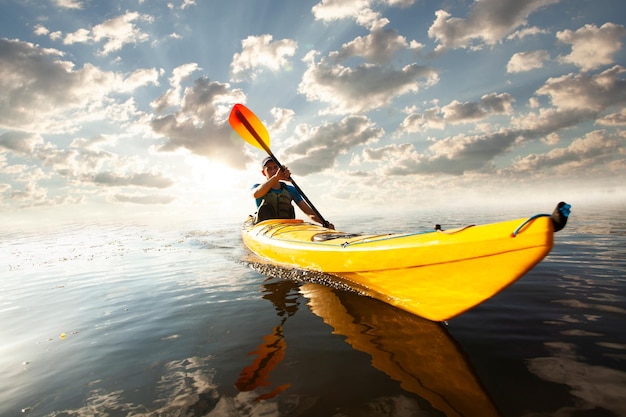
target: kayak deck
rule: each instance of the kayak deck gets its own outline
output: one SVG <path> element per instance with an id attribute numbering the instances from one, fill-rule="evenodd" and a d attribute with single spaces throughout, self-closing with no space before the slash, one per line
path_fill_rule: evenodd
<path id="1" fill-rule="evenodd" d="M 440 231 L 404 234 L 378 234 L 372 235 L 343 233 L 299 220 L 268 220 L 248 228 L 244 226 L 243 238 L 246 245 L 254 252 L 273 261 L 283 264 L 324 272 L 361 272 L 408 268 L 460 261 L 541 246 L 551 248 L 553 231 L 550 219 L 545 217 L 536 219 L 527 225 L 516 235 L 512 234 L 525 219 L 521 219 L 498 223 Z M 324 235 L 324 241 L 317 240 L 320 235 Z"/>

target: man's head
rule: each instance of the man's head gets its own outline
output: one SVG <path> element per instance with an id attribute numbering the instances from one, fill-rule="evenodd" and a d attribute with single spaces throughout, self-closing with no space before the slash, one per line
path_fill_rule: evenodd
<path id="1" fill-rule="evenodd" d="M 278 166 L 274 160 L 270 157 L 266 157 L 262 162 L 262 174 L 268 178 L 272 177 L 278 170 Z"/>
<path id="2" fill-rule="evenodd" d="M 262 161 L 261 166 L 262 164 L 262 169 L 266 166 L 268 162 L 273 161 L 272 157 L 269 156 L 265 158 Z"/>

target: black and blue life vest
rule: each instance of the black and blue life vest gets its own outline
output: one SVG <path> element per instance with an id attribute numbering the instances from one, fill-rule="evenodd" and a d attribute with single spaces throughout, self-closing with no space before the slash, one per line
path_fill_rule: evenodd
<path id="1" fill-rule="evenodd" d="M 295 219 L 295 211 L 292 202 L 292 198 L 285 184 L 281 182 L 281 188 L 280 192 L 276 192 L 273 190 L 268 191 L 261 199 L 261 203 L 258 208 L 255 218 L 255 223 L 265 220 L 272 219 Z"/>

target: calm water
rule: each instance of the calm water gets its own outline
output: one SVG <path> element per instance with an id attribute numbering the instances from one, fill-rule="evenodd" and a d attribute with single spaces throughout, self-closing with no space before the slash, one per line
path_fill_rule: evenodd
<path id="1" fill-rule="evenodd" d="M 0 338 L 0 416 L 399 416 L 626 416 L 626 208 L 577 207 L 575 203 L 569 225 L 555 236 L 555 248 L 543 262 L 504 292 L 443 326 L 417 318 L 374 300 L 319 285 L 266 276 L 246 264 L 248 258 L 239 238 L 239 222 L 208 222 L 173 228 L 139 225 L 98 224 L 66 226 L 53 230 L 0 232 Z M 406 225 L 398 218 L 332 219 L 346 232 L 424 230 L 436 222 L 448 227 L 533 215 L 535 211 L 503 214 L 464 212 L 462 219 L 422 212 Z"/>

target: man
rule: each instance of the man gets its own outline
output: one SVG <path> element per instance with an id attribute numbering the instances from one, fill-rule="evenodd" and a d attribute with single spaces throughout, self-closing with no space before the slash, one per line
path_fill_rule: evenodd
<path id="1" fill-rule="evenodd" d="M 256 201 L 258 210 L 255 219 L 255 223 L 269 219 L 291 219 L 295 218 L 295 212 L 292 201 L 313 221 L 323 224 L 323 221 L 316 215 L 314 211 L 301 196 L 293 185 L 287 184 L 283 181 L 291 181 L 291 174 L 289 169 L 284 166 L 280 169 L 274 160 L 270 157 L 266 157 L 262 162 L 262 172 L 266 179 L 266 181 L 260 184 L 255 184 L 252 189 L 252 194 Z"/>

